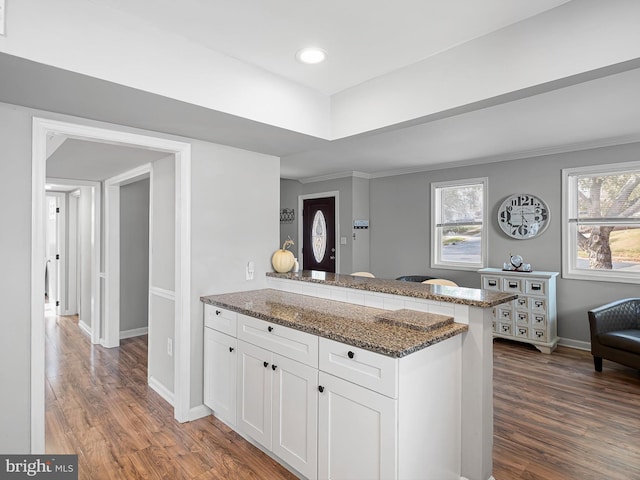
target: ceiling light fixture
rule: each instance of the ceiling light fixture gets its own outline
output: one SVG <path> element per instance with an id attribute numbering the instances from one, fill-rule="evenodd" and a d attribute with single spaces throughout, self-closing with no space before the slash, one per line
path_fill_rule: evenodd
<path id="1" fill-rule="evenodd" d="M 320 48 L 316 47 L 307 47 L 300 50 L 296 53 L 296 58 L 299 62 L 307 64 L 317 64 L 322 62 L 326 59 L 327 55 L 326 51 Z"/>

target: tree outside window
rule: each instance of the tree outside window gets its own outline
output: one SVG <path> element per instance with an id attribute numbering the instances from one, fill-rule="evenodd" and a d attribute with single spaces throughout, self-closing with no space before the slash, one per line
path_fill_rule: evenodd
<path id="1" fill-rule="evenodd" d="M 567 275 L 582 278 L 600 278 L 607 277 L 612 280 L 631 282 L 640 282 L 640 163 L 571 169 L 564 171 L 566 190 L 568 196 L 565 201 L 568 235 L 567 256 Z"/>

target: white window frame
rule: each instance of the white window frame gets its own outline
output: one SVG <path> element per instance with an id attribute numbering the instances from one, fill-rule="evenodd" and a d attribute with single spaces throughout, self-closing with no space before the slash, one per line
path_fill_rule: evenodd
<path id="1" fill-rule="evenodd" d="M 488 238 L 488 225 L 487 221 L 488 199 L 488 178 L 486 177 L 468 179 L 438 182 L 431 182 L 431 268 L 474 271 L 487 266 Z M 481 257 L 480 262 L 476 263 L 443 261 L 441 257 L 441 247 L 440 232 L 438 228 L 440 224 L 441 200 L 440 189 L 450 187 L 474 185 L 482 184 L 483 190 L 483 198 L 481 252 Z"/>
<path id="2" fill-rule="evenodd" d="M 593 270 L 577 269 L 576 264 L 578 249 L 576 239 L 577 222 L 575 221 L 577 216 L 577 182 L 571 180 L 579 175 L 589 174 L 593 175 L 598 174 L 607 175 L 640 170 L 640 162 L 628 162 L 612 164 L 562 169 L 562 186 L 563 190 L 562 199 L 562 277 L 569 279 L 600 281 L 640 284 L 640 273 L 636 273 L 612 270 Z"/>

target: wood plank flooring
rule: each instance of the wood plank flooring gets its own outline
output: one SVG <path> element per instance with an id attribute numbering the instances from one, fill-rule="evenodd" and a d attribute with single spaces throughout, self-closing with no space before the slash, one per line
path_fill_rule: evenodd
<path id="1" fill-rule="evenodd" d="M 80 480 L 118 479 L 163 479 L 170 480 L 193 479 L 201 480 L 210 479 L 296 479 L 294 475 L 211 416 L 182 425 L 174 420 L 172 407 L 147 385 L 147 336 L 122 340 L 120 348 L 108 349 L 91 345 L 88 337 L 79 331 L 76 318 L 48 316 L 46 320 L 46 453 L 77 453 L 79 457 L 79 476 Z"/>
<path id="2" fill-rule="evenodd" d="M 591 353 L 560 346 L 552 355 L 542 354 L 530 345 L 500 340 L 494 340 L 494 477 L 498 480 L 526 479 L 531 480 L 640 480 L 640 375 L 638 371 L 605 360 L 603 373 L 594 372 Z"/>
<path id="3" fill-rule="evenodd" d="M 292 479 L 296 477 L 213 417 L 183 424 L 174 421 L 172 408 L 147 385 L 146 354 L 146 337 L 126 339 L 117 350 L 91 345 L 88 337 L 80 332 L 76 318 L 48 316 L 46 320 L 46 377 L 47 385 L 46 422 L 46 447 L 48 453 L 78 453 L 81 479 L 269 479 Z M 528 345 L 499 340 L 494 343 L 494 476 L 496 480 L 640 480 L 640 375 L 637 371 L 605 361 L 603 373 L 596 373 L 589 353 L 561 347 L 551 355 L 544 355 Z"/>

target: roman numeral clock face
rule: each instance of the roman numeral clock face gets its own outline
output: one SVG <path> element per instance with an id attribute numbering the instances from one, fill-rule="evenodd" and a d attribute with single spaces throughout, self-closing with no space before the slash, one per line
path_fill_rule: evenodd
<path id="1" fill-rule="evenodd" d="M 508 236 L 518 239 L 526 239 L 533 238 L 542 233 L 548 225 L 549 221 L 549 211 L 548 207 L 544 201 L 534 195 L 526 194 L 514 194 L 505 199 L 500 206 L 498 210 L 498 223 L 500 227 Z"/>

